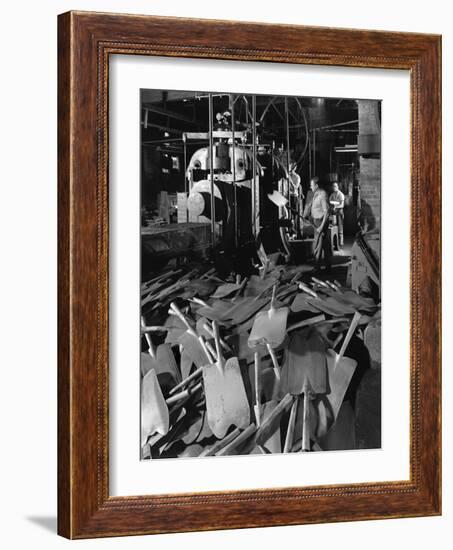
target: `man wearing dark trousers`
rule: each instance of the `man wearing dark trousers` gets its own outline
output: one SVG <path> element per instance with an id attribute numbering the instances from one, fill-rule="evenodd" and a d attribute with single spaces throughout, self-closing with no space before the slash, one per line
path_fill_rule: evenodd
<path id="1" fill-rule="evenodd" d="M 334 182 L 332 186 L 332 192 L 329 198 L 329 201 L 332 206 L 334 214 L 336 214 L 338 229 L 339 240 L 339 244 L 340 248 L 344 246 L 343 228 L 344 223 L 344 204 L 345 198 L 343 193 L 339 189 L 338 182 Z"/>
<path id="2" fill-rule="evenodd" d="M 319 183 L 317 178 L 312 178 L 310 184 L 310 188 L 313 192 L 313 196 L 310 207 L 310 214 L 314 227 L 313 253 L 315 260 L 316 269 L 320 270 L 322 258 L 324 255 L 324 262 L 327 270 L 330 269 L 332 252 L 330 243 L 328 223 L 329 213 L 329 209 L 327 193 L 319 187 Z"/>

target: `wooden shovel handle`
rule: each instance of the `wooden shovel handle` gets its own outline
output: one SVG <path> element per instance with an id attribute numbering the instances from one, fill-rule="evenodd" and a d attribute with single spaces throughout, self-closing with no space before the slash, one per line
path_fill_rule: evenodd
<path id="1" fill-rule="evenodd" d="M 141 329 L 142 333 L 157 332 L 167 332 L 171 330 L 170 327 L 164 326 L 156 326 L 158 325 L 152 326 L 144 326 L 142 325 Z"/>
<path id="2" fill-rule="evenodd" d="M 232 298 L 233 303 L 240 295 L 247 284 L 248 280 L 248 277 L 244 277 L 244 278 L 240 284 L 239 288 L 237 290 L 233 299 Z"/>
<path id="3" fill-rule="evenodd" d="M 235 438 L 220 450 L 215 453 L 216 456 L 223 456 L 231 454 L 235 454 L 235 452 L 240 445 L 241 445 L 256 432 L 257 428 L 253 422 L 243 431 Z"/>
<path id="4" fill-rule="evenodd" d="M 200 305 L 206 308 L 212 309 L 210 305 L 206 302 L 203 300 L 197 297 L 193 297 L 192 299 L 189 299 L 189 301 L 198 305 Z"/>
<path id="5" fill-rule="evenodd" d="M 216 348 L 217 358 L 217 362 L 219 366 L 223 366 L 224 360 L 223 355 L 222 357 L 222 352 L 220 340 L 219 326 L 217 321 L 214 320 L 212 323 L 212 327 L 214 335 L 214 339 Z"/>
<path id="6" fill-rule="evenodd" d="M 290 415 L 287 432 L 285 440 L 284 449 L 284 453 L 292 452 L 291 451 L 293 445 L 294 433 L 298 404 L 298 399 L 294 397 L 294 400 L 291 409 Z"/>
<path id="7" fill-rule="evenodd" d="M 306 293 L 315 298 L 318 298 L 318 294 L 307 285 L 305 283 L 301 282 L 299 282 L 299 289 Z"/>
<path id="8" fill-rule="evenodd" d="M 213 348 L 210 342 L 206 341 L 205 344 L 208 351 L 211 356 L 213 362 L 216 362 L 217 360 L 217 356 L 216 352 Z"/>
<path id="9" fill-rule="evenodd" d="M 270 307 L 270 311 L 273 311 L 275 308 L 276 290 L 278 286 L 278 281 L 273 285 L 272 290 L 272 295 Z"/>
<path id="10" fill-rule="evenodd" d="M 185 325 L 188 332 L 193 335 L 196 336 L 196 334 L 194 330 L 183 313 L 181 311 L 175 303 L 176 302 L 171 302 L 170 307 L 170 313 L 174 313 L 183 323 Z"/>
<path id="11" fill-rule="evenodd" d="M 168 405 L 170 405 L 192 395 L 202 388 L 202 384 L 200 381 L 199 383 L 180 392 L 181 393 L 176 393 L 166 399 L 167 406 Z"/>
<path id="12" fill-rule="evenodd" d="M 287 328 L 287 333 L 288 333 L 295 330 L 299 328 L 301 328 L 315 324 L 324 322 L 326 320 L 324 314 L 321 314 L 314 317 L 300 321 L 288 327 Z"/>
<path id="13" fill-rule="evenodd" d="M 256 444 L 264 444 L 270 436 L 274 428 L 275 424 L 279 422 L 280 417 L 283 413 L 285 411 L 290 408 L 293 402 L 293 397 L 291 394 L 287 393 L 272 411 L 264 420 L 259 428 L 256 438 Z"/>
<path id="14" fill-rule="evenodd" d="M 315 277 L 311 277 L 312 281 L 321 286 L 325 288 L 330 288 L 328 284 L 325 282 Z"/>
<path id="15" fill-rule="evenodd" d="M 332 289 L 342 294 L 343 294 L 343 292 L 341 288 L 337 282 L 335 282 L 327 281 L 327 282 Z"/>
<path id="16" fill-rule="evenodd" d="M 261 414 L 260 391 L 259 368 L 259 352 L 255 350 L 254 357 L 254 372 L 255 394 L 255 402 L 254 409 L 256 420 L 256 424 L 259 428 L 261 425 Z"/>
<path id="17" fill-rule="evenodd" d="M 215 268 L 211 268 L 202 275 L 201 275 L 200 279 L 209 279 L 215 272 L 216 271 Z"/>
<path id="18" fill-rule="evenodd" d="M 199 367 L 199 368 L 175 386 L 169 391 L 169 395 L 172 395 L 185 386 L 189 384 L 192 380 L 201 375 L 203 371 L 203 367 Z"/>
<path id="19" fill-rule="evenodd" d="M 266 346 L 272 361 L 273 365 L 274 372 L 277 380 L 281 380 L 280 366 L 277 359 L 275 352 L 271 345 L 267 343 Z"/>
<path id="20" fill-rule="evenodd" d="M 303 400 L 304 398 L 303 411 L 303 425 L 302 442 L 302 446 L 301 450 L 304 452 L 310 451 L 310 411 L 309 396 L 309 392 L 306 387 L 303 396 L 304 394 Z"/>
<path id="21" fill-rule="evenodd" d="M 215 354 L 211 353 L 211 348 L 208 347 L 208 342 L 206 342 L 204 338 L 201 334 L 199 337 L 198 335 L 198 340 L 210 364 L 212 361 L 217 359 Z"/>
<path id="22" fill-rule="evenodd" d="M 226 446 L 240 435 L 240 430 L 236 427 L 231 433 L 226 435 L 223 439 L 216 442 L 211 446 L 206 449 L 200 453 L 199 457 L 209 456 L 213 456 L 223 448 Z"/>
<path id="23" fill-rule="evenodd" d="M 203 324 L 203 329 L 212 337 L 214 337 L 214 332 L 212 328 L 207 321 Z M 233 354 L 233 351 L 231 347 L 221 338 L 220 339 L 220 343 L 223 349 L 228 352 Z"/>
<path id="24" fill-rule="evenodd" d="M 361 317 L 361 313 L 357 311 L 356 310 L 353 317 L 345 338 L 344 340 L 338 356 L 337 362 L 339 361 L 344 354 L 351 339 L 359 322 Z"/>
<path id="25" fill-rule="evenodd" d="M 153 359 L 155 359 L 155 349 L 150 336 L 149 333 L 145 332 L 144 334 L 148 347 L 149 354 L 150 354 Z M 142 330 L 146 325 L 145 320 L 143 316 L 141 316 L 141 324 Z"/>

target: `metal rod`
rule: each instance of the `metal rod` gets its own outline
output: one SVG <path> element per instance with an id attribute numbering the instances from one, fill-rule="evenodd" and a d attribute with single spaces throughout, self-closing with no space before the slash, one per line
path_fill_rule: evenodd
<path id="1" fill-rule="evenodd" d="M 316 177 L 316 129 L 313 129 L 313 173 Z"/>
<path id="2" fill-rule="evenodd" d="M 239 247 L 238 246 L 238 221 L 237 196 L 236 175 L 235 134 L 235 100 L 234 95 L 230 94 L 231 114 L 231 120 L 232 142 L 232 165 L 233 191 L 234 225 L 234 236 L 235 248 Z"/>
<path id="3" fill-rule="evenodd" d="M 186 170 L 187 172 L 187 150 L 186 137 L 184 133 L 183 136 L 183 154 L 184 174 L 184 189 L 187 196 L 188 189 L 187 186 Z"/>
<path id="4" fill-rule="evenodd" d="M 185 209 L 184 218 L 185 222 L 189 222 L 188 203 L 188 193 L 189 193 L 188 189 L 187 166 L 187 150 L 186 135 L 184 132 L 183 136 L 183 159 L 184 169 L 183 173 L 184 181 L 185 205 Z"/>
<path id="5" fill-rule="evenodd" d="M 286 150 L 287 162 L 287 195 L 288 205 L 291 205 L 290 200 L 291 200 L 290 191 L 290 142 L 289 119 L 288 97 L 285 95 L 285 114 L 286 136 L 286 146 L 287 152 Z"/>
<path id="6" fill-rule="evenodd" d="M 167 143 L 181 142 L 183 138 L 170 138 L 166 137 L 168 138 L 164 138 L 153 140 L 144 141 L 141 143 L 145 146 L 156 145 Z"/>
<path id="7" fill-rule="evenodd" d="M 214 145 L 213 140 L 213 96 L 210 92 L 208 96 L 209 102 L 208 101 L 209 109 L 209 148 L 210 170 L 210 181 L 211 199 L 210 203 L 211 207 L 211 218 L 212 246 L 214 250 L 216 244 L 215 227 L 215 211 L 214 176 L 214 166 L 213 161 L 214 155 L 213 149 Z"/>
<path id="8" fill-rule="evenodd" d="M 357 120 L 348 121 L 325 126 L 314 128 L 314 130 L 322 130 L 344 126 L 357 123 L 359 122 L 358 118 Z"/>
<path id="9" fill-rule="evenodd" d="M 257 209 L 257 205 L 259 204 L 259 198 L 256 180 L 256 97 L 254 94 L 252 97 L 252 117 L 251 115 L 252 123 L 252 171 L 253 175 L 252 182 L 252 203 L 253 201 L 252 214 L 253 218 L 252 219 L 253 234 L 256 240 L 258 233 L 257 228 L 259 213 L 259 205 Z"/>
<path id="10" fill-rule="evenodd" d="M 260 117 L 260 122 L 262 122 L 267 112 L 276 99 L 275 95 L 274 97 L 271 98 L 267 104 Z"/>
<path id="11" fill-rule="evenodd" d="M 148 120 L 146 128 L 151 128 L 149 127 L 160 129 L 167 132 L 175 134 L 182 134 L 184 130 L 181 130 L 169 127 L 168 125 L 166 126 L 153 123 L 150 123 Z M 140 123 L 144 125 L 144 122 Z"/>

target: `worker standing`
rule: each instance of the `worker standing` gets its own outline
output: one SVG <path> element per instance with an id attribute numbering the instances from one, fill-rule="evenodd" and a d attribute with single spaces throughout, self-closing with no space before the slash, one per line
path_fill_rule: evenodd
<path id="1" fill-rule="evenodd" d="M 320 269 L 323 254 L 326 269 L 330 269 L 332 252 L 330 243 L 328 222 L 329 214 L 329 208 L 327 194 L 324 190 L 319 187 L 319 179 L 316 177 L 311 179 L 310 184 L 310 188 L 313 194 L 310 203 L 307 203 L 304 214 L 310 215 L 314 228 L 313 252 L 317 269 Z"/>
<path id="2" fill-rule="evenodd" d="M 338 182 L 334 182 L 332 186 L 332 193 L 330 194 L 329 201 L 332 207 L 333 211 L 336 216 L 338 228 L 339 240 L 339 244 L 340 248 L 343 247 L 344 241 L 343 231 L 344 221 L 344 203 L 345 197 L 343 193 L 339 190 Z"/>

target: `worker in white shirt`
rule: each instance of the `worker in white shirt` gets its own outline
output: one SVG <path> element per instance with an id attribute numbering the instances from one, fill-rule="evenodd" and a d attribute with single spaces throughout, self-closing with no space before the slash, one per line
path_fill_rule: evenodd
<path id="1" fill-rule="evenodd" d="M 319 187 L 318 177 L 310 179 L 310 188 L 313 194 L 311 202 L 307 204 L 304 212 L 304 216 L 309 213 L 314 229 L 313 253 L 315 260 L 316 268 L 320 270 L 321 260 L 324 254 L 324 261 L 326 266 L 326 270 L 330 269 L 332 253 L 329 236 L 329 225 L 328 221 L 329 215 L 329 208 L 327 194 L 324 190 Z"/>
<path id="2" fill-rule="evenodd" d="M 338 228 L 339 242 L 339 246 L 343 248 L 344 240 L 343 230 L 344 212 L 344 203 L 345 197 L 343 193 L 339 190 L 339 186 L 338 182 L 334 182 L 332 186 L 332 192 L 329 198 L 329 202 L 333 210 L 333 213 L 336 214 Z"/>

